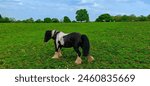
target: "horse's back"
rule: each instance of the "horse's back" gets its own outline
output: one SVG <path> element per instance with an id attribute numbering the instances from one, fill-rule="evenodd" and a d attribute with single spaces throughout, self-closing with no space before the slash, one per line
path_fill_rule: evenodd
<path id="1" fill-rule="evenodd" d="M 81 39 L 81 34 L 76 32 L 72 32 L 74 33 L 70 33 L 66 35 L 63 37 L 65 45 L 64 43 L 64 48 L 66 46 L 67 47 L 71 47 L 75 45 L 73 44 L 79 43 Z"/>
<path id="2" fill-rule="evenodd" d="M 69 39 L 73 41 L 77 41 L 81 39 L 81 34 L 76 32 L 72 32 L 74 33 L 70 33 L 64 37 L 66 37 L 66 39 Z"/>

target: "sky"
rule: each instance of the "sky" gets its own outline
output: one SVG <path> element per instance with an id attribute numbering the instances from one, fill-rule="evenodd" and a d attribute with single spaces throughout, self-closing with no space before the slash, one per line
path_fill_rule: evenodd
<path id="1" fill-rule="evenodd" d="M 29 18 L 39 19 L 43 19 L 46 17 L 54 18 L 63 19 L 64 16 L 68 16 L 71 20 L 75 20 L 76 12 L 77 10 L 82 9 L 87 9 L 89 16 L 91 21 L 93 21 L 100 15 L 104 13 L 108 13 L 112 15 L 125 15 L 123 14 L 129 15 L 134 14 L 138 16 L 140 15 L 144 15 L 146 16 L 150 14 L 150 0 L 0 0 L 0 14 L 3 16 L 14 18 L 17 20 L 21 20 Z"/>

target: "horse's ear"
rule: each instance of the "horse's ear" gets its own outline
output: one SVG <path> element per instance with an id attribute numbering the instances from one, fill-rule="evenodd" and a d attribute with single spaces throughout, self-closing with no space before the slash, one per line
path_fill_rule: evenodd
<path id="1" fill-rule="evenodd" d="M 45 33 L 44 42 L 48 42 L 51 38 L 52 31 L 51 30 L 47 30 Z"/>

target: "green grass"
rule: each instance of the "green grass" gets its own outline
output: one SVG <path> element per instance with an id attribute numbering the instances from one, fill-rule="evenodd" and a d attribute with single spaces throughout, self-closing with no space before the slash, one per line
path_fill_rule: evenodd
<path id="1" fill-rule="evenodd" d="M 102 68 L 150 68 L 150 22 L 124 22 L 120 23 L 114 22 L 112 23 L 67 23 L 47 24 L 41 23 L 43 24 L 29 23 L 18 23 L 0 24 L 0 68 L 18 68 L 16 69 L 22 68 L 33 69 L 31 68 L 51 69 L 58 68 L 56 69 L 62 68 L 66 69 L 67 68 L 84 68 L 82 69 L 91 68 L 97 69 Z M 54 47 L 53 40 L 50 40 L 46 45 L 43 41 L 44 34 L 46 29 L 56 29 L 62 31 L 66 33 L 74 32 L 78 32 L 89 35 L 88 36 L 91 44 L 91 54 L 95 59 L 96 60 L 92 63 L 88 63 L 86 57 L 82 57 L 83 61 L 82 65 L 77 65 L 73 62 L 76 60 L 76 54 L 72 48 L 67 48 L 69 49 L 64 48 L 62 49 L 63 55 L 61 59 L 59 60 L 51 59 L 54 53 Z"/>

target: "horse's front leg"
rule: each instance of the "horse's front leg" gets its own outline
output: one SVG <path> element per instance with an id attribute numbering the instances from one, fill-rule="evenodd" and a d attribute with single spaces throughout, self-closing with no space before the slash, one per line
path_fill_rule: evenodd
<path id="1" fill-rule="evenodd" d="M 58 56 L 61 57 L 62 56 L 61 49 L 60 47 L 58 50 Z"/>
<path id="2" fill-rule="evenodd" d="M 59 57 L 58 52 L 55 52 L 54 56 L 51 58 L 55 59 L 59 59 Z"/>
<path id="3" fill-rule="evenodd" d="M 55 53 L 53 57 L 51 58 L 58 59 L 59 59 L 59 58 L 62 54 L 61 55 L 60 47 L 58 43 L 57 44 L 55 40 L 54 44 L 55 42 Z"/>

